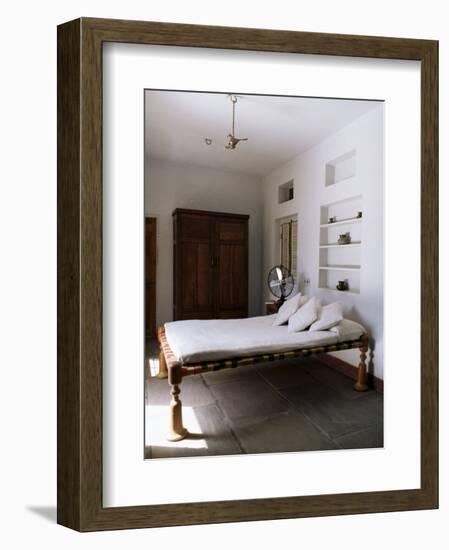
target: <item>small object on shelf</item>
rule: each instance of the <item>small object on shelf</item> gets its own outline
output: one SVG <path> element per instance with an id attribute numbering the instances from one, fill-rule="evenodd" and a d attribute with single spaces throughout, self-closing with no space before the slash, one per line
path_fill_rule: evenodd
<path id="1" fill-rule="evenodd" d="M 357 214 L 357 218 L 362 218 L 362 213 L 360 210 Z"/>
<path id="2" fill-rule="evenodd" d="M 348 281 L 347 279 L 343 280 L 340 280 L 336 286 L 337 290 L 341 291 L 345 291 L 349 290 L 349 286 Z"/>
<path id="3" fill-rule="evenodd" d="M 338 244 L 342 245 L 351 243 L 351 240 L 350 233 L 348 232 L 344 234 L 340 234 L 337 243 L 338 241 Z"/>
<path id="4" fill-rule="evenodd" d="M 336 218 L 334 215 L 333 217 L 329 217 L 328 222 L 329 223 L 334 223 L 336 222 Z"/>

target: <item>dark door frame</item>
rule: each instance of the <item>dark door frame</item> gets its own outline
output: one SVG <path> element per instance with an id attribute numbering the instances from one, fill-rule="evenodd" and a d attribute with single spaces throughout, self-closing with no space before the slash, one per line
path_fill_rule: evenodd
<path id="1" fill-rule="evenodd" d="M 157 294 L 156 290 L 157 282 L 157 218 L 154 216 L 145 216 L 145 220 L 144 241 L 145 239 L 144 249 L 145 259 L 144 264 L 145 274 L 144 272 L 145 312 L 145 320 L 144 324 L 145 328 L 145 339 L 156 338 L 156 298 Z M 154 225 L 154 288 L 152 292 L 153 297 L 152 304 L 149 303 L 147 295 L 151 282 L 148 284 L 147 261 L 147 256 L 148 252 L 147 247 L 147 227 L 150 222 L 155 224 Z M 152 322 L 150 327 L 149 323 L 149 317 L 151 318 L 148 314 L 149 306 L 152 307 Z"/>

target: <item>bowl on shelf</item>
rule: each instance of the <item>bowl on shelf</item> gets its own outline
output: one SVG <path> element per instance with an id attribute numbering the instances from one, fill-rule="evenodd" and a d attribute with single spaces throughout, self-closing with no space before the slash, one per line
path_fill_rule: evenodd
<path id="1" fill-rule="evenodd" d="M 340 280 L 336 286 L 337 290 L 341 291 L 345 291 L 349 290 L 349 285 L 347 280 L 346 279 L 344 280 Z"/>
<path id="2" fill-rule="evenodd" d="M 350 244 L 351 242 L 351 240 L 350 233 L 348 232 L 344 234 L 340 234 L 337 242 L 341 245 L 344 244 Z"/>

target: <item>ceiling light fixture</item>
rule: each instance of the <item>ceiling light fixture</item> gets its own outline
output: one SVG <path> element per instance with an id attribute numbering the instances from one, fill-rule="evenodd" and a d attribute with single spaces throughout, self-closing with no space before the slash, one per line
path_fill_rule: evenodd
<path id="1" fill-rule="evenodd" d="M 235 138 L 235 108 L 237 101 L 237 97 L 234 95 L 229 95 L 230 99 L 232 103 L 232 133 L 228 135 L 228 141 L 226 145 L 225 144 L 225 149 L 230 150 L 235 150 L 237 145 L 241 141 L 247 141 L 249 138 Z"/>

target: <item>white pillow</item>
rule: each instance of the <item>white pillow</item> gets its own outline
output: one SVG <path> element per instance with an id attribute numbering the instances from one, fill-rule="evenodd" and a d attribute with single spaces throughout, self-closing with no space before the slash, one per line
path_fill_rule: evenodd
<path id="1" fill-rule="evenodd" d="M 366 331 L 363 326 L 356 322 L 351 320 L 346 319 L 342 319 L 339 323 L 330 329 L 330 331 L 334 332 L 338 337 L 339 342 L 355 340 L 361 337 Z"/>
<path id="2" fill-rule="evenodd" d="M 288 325 L 288 332 L 298 332 L 302 331 L 306 329 L 316 320 L 318 315 L 319 303 L 315 297 L 312 297 L 289 318 Z"/>
<path id="3" fill-rule="evenodd" d="M 307 297 L 302 297 L 300 292 L 291 298 L 285 301 L 278 311 L 276 316 L 273 322 L 273 326 L 279 326 L 285 324 L 289 320 L 290 316 L 294 314 L 305 301 L 307 301 Z"/>
<path id="4" fill-rule="evenodd" d="M 335 302 L 320 308 L 318 314 L 317 319 L 310 327 L 309 331 L 320 331 L 327 330 L 336 325 L 343 319 L 342 307 L 340 303 Z"/>

